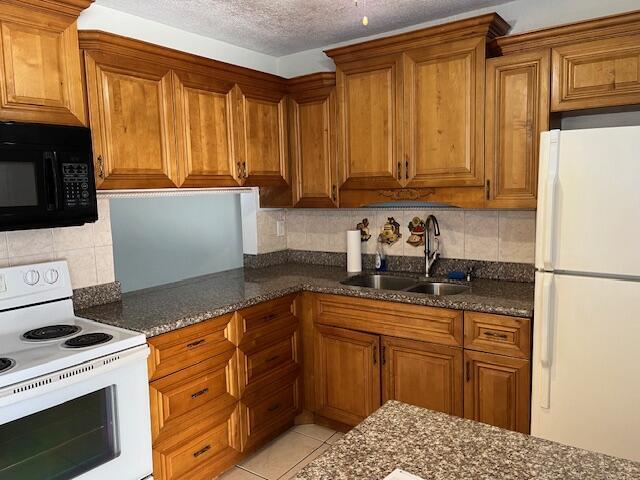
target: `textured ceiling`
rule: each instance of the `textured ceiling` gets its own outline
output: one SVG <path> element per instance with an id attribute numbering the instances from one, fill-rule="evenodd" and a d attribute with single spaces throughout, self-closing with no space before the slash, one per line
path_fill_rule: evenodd
<path id="1" fill-rule="evenodd" d="M 95 0 L 98 4 L 236 45 L 275 56 L 279 56 L 379 33 L 507 2 L 512 0 L 359 0 L 357 8 L 352 0 Z M 359 23 L 365 11 L 371 22 L 366 27 Z"/>

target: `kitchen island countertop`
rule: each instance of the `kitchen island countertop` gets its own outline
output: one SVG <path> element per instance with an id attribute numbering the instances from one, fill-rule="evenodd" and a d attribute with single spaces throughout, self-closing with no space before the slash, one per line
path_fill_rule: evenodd
<path id="1" fill-rule="evenodd" d="M 299 480 L 381 480 L 395 469 L 399 468 L 427 480 L 511 480 L 528 479 L 551 480 L 628 480 L 640 478 L 640 463 L 595 453 L 476 422 L 390 400 L 318 458 L 301 470 L 295 478 Z"/>
<path id="2" fill-rule="evenodd" d="M 533 317 L 534 288 L 532 283 L 509 282 L 496 280 L 477 279 L 472 282 L 470 291 L 456 295 L 438 296 L 400 291 L 381 290 L 341 285 L 340 281 L 348 277 L 343 267 L 338 267 L 291 263 L 267 267 L 236 269 L 186 280 L 175 283 L 124 294 L 120 301 L 105 304 L 78 311 L 78 316 L 144 333 L 148 338 L 266 301 L 302 291 L 342 295 L 412 304 L 523 317 Z M 419 274 L 401 274 L 419 279 Z"/>

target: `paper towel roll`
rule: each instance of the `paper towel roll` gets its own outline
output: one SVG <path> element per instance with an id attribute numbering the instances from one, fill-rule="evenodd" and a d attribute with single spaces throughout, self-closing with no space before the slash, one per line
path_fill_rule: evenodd
<path id="1" fill-rule="evenodd" d="M 349 230 L 347 233 L 347 272 L 362 272 L 361 240 L 361 234 L 360 230 Z"/>

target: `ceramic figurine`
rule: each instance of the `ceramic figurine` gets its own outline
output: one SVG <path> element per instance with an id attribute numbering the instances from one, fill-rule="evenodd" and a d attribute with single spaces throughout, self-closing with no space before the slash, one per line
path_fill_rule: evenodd
<path id="1" fill-rule="evenodd" d="M 378 238 L 378 242 L 383 243 L 389 245 L 393 245 L 401 238 L 400 227 L 399 223 L 392 217 L 388 217 L 387 223 L 384 225 L 383 229 Z"/>
<path id="2" fill-rule="evenodd" d="M 425 245 L 425 222 L 418 217 L 414 217 L 408 224 L 408 228 L 411 234 L 407 240 L 407 243 L 415 247 L 419 247 Z"/>
<path id="3" fill-rule="evenodd" d="M 364 242 L 368 241 L 371 237 L 371 235 L 369 229 L 369 222 L 367 218 L 363 218 L 362 222 L 358 223 L 356 227 L 356 229 L 360 230 L 361 237 L 361 241 Z"/>

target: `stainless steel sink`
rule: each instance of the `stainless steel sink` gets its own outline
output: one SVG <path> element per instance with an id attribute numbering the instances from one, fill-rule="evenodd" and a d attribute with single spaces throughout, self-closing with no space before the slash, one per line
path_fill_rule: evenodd
<path id="1" fill-rule="evenodd" d="M 441 296 L 446 295 L 453 295 L 462 293 L 467 291 L 471 288 L 469 286 L 456 284 L 437 282 L 433 283 L 421 283 L 412 287 L 407 289 L 407 291 L 417 293 L 422 293 Z"/>
<path id="2" fill-rule="evenodd" d="M 387 290 L 404 290 L 412 286 L 416 285 L 417 281 L 413 278 L 386 275 L 368 274 L 362 274 L 347 279 L 339 283 L 344 285 L 355 286 Z"/>
<path id="3" fill-rule="evenodd" d="M 459 294 L 468 291 L 471 287 L 464 285 L 441 282 L 421 282 L 415 278 L 388 275 L 370 274 L 362 274 L 348 278 L 340 283 L 344 285 L 386 290 L 406 291 L 411 292 L 442 296 Z"/>

